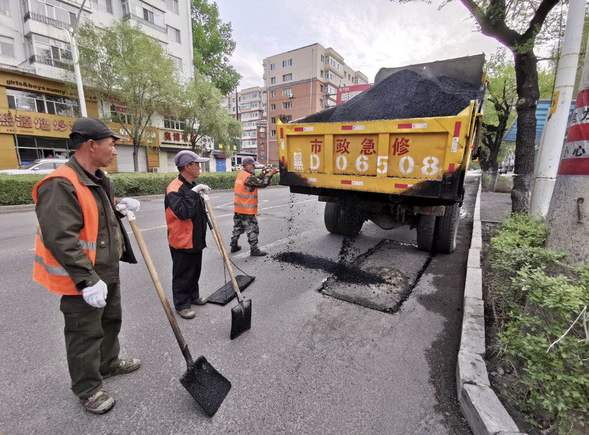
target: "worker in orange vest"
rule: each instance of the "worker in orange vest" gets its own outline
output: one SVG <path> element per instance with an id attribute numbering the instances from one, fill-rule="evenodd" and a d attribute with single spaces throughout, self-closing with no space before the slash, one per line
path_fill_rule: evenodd
<path id="1" fill-rule="evenodd" d="M 108 166 L 116 154 L 115 143 L 120 138 L 100 120 L 80 117 L 73 125 L 70 137 L 72 147 L 76 149 L 72 158 L 35 185 L 32 193 L 39 225 L 35 243 L 35 256 L 33 270 L 33 280 L 61 297 L 60 308 L 64 316 L 66 350 L 72 390 L 79 398 L 87 411 L 97 414 L 104 414 L 114 407 L 115 400 L 102 389 L 103 378 L 133 372 L 141 366 L 137 358 L 120 359 L 118 336 L 122 321 L 119 270 L 119 261 L 137 263 L 120 218 L 129 211 L 138 211 L 140 202 L 132 198 L 121 198 L 116 210 L 112 183 L 100 168 Z"/>
<path id="2" fill-rule="evenodd" d="M 255 176 L 255 167 L 256 163 L 254 159 L 250 157 L 245 157 L 242 161 L 242 169 L 238 174 L 235 181 L 234 190 L 234 224 L 230 246 L 232 253 L 237 252 L 242 248 L 238 245 L 239 236 L 246 231 L 250 248 L 250 256 L 264 256 L 268 254 L 258 248 L 258 243 L 259 228 L 256 216 L 258 209 L 258 189 L 267 187 L 270 184 L 272 176 L 279 171 L 275 168 L 268 170 L 265 169 L 260 176 Z"/>

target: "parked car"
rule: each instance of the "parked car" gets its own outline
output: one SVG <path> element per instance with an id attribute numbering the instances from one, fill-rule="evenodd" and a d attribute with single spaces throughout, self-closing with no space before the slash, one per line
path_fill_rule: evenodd
<path id="1" fill-rule="evenodd" d="M 32 163 L 25 167 L 20 169 L 16 169 L 0 170 L 0 175 L 11 175 L 34 174 L 46 174 L 50 173 L 55 169 L 64 164 L 69 160 L 65 159 L 47 158 L 45 159 L 40 159 L 36 160 Z"/>

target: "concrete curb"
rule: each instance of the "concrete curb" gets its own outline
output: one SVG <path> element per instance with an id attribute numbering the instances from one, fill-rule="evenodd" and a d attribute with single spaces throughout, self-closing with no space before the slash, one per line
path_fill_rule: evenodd
<path id="1" fill-rule="evenodd" d="M 485 329 L 484 306 L 482 287 L 482 271 L 481 266 L 482 234 L 480 211 L 481 189 L 480 183 L 475 206 L 473 228 L 471 244 L 468 255 L 467 269 L 464 296 L 463 317 L 461 339 L 456 368 L 457 396 L 463 413 L 471 429 L 475 435 L 515 434 L 522 434 L 517 426 L 500 401 L 491 387 L 484 358 L 486 349 L 485 344 Z"/>
<path id="2" fill-rule="evenodd" d="M 0 206 L 0 214 L 14 213 L 31 211 L 35 209 L 34 204 L 23 204 L 19 205 Z M 141 201 L 163 200 L 164 196 L 163 194 L 154 194 L 156 195 L 133 196 Z M 217 193 L 230 192 L 234 189 L 217 189 L 219 190 L 214 190 L 210 193 Z M 285 187 L 278 185 L 267 186 L 266 189 L 271 189 L 281 187 Z"/>

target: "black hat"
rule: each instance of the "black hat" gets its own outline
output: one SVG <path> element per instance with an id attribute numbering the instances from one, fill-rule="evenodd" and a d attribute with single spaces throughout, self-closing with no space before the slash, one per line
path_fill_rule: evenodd
<path id="1" fill-rule="evenodd" d="M 113 137 L 116 141 L 121 137 L 117 135 L 103 122 L 97 119 L 86 117 L 78 118 L 74 123 L 70 135 L 72 139 L 74 134 L 78 134 L 87 139 L 100 140 L 109 137 Z"/>

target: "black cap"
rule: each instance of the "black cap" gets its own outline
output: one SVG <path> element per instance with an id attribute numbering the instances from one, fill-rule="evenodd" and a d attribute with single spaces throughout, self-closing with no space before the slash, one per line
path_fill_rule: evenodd
<path id="1" fill-rule="evenodd" d="M 86 117 L 82 118 L 78 118 L 74 123 L 70 135 L 70 139 L 74 134 L 78 134 L 88 139 L 98 140 L 113 136 L 117 141 L 121 136 L 116 135 L 105 123 L 97 119 Z"/>

